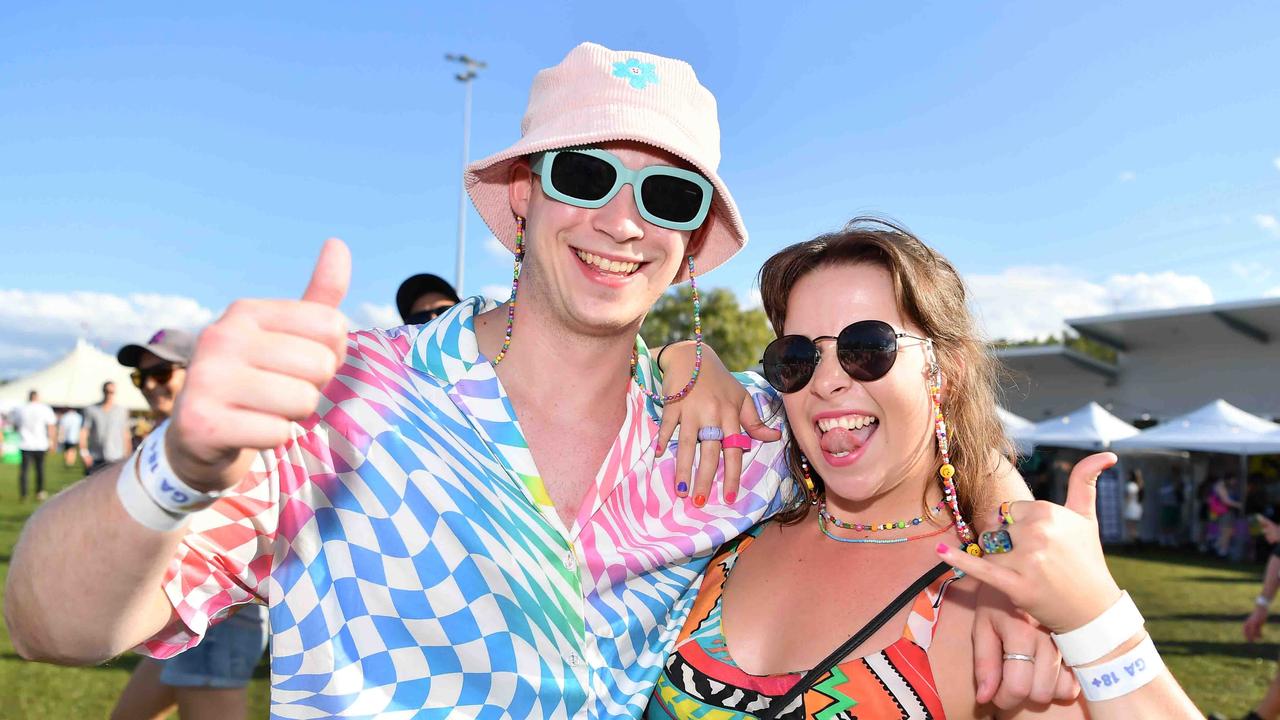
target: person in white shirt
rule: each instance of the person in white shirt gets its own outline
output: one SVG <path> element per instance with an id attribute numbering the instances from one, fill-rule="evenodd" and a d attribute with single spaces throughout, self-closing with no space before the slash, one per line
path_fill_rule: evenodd
<path id="1" fill-rule="evenodd" d="M 36 483 L 36 499 L 41 500 L 46 498 L 44 470 L 44 461 L 47 451 L 55 444 L 57 419 L 49 406 L 39 402 L 37 391 L 31 390 L 27 403 L 15 409 L 10 418 L 19 434 L 19 448 L 21 452 L 21 464 L 19 474 L 19 492 L 21 501 L 26 501 L 28 493 L 27 476 L 29 466 L 34 466 Z"/>
<path id="2" fill-rule="evenodd" d="M 83 417 L 74 409 L 68 409 L 60 415 L 58 422 L 58 435 L 65 466 L 69 468 L 75 465 L 77 457 L 78 440 L 83 421 Z"/>

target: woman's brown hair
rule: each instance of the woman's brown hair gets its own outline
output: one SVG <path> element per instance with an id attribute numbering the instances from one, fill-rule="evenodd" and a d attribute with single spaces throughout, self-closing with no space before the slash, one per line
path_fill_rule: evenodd
<path id="1" fill-rule="evenodd" d="M 968 309 L 966 287 L 952 264 L 900 225 L 881 218 L 862 216 L 854 218 L 841 230 L 787 247 L 767 260 L 760 271 L 759 282 L 764 308 L 776 334 L 782 336 L 790 295 L 797 282 L 810 273 L 831 266 L 870 264 L 884 268 L 892 278 L 898 307 L 932 341 L 944 381 L 944 407 L 959 504 L 967 522 L 972 524 L 974 507 L 988 507 L 991 503 L 981 496 L 984 481 L 1000 471 L 1002 458 L 1012 460 L 1012 450 L 996 412 L 997 366 Z M 807 516 L 809 508 L 804 498 L 796 498 L 779 517 L 785 523 L 797 522 Z M 799 448 L 792 439 L 786 452 L 793 477 L 798 479 L 802 473 Z M 818 493 L 824 492 L 822 479 L 810 469 Z"/>

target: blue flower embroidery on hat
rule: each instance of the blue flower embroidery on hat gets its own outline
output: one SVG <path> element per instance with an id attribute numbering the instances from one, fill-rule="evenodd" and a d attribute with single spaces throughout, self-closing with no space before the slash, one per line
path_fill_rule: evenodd
<path id="1" fill-rule="evenodd" d="M 643 89 L 650 84 L 657 84 L 659 79 L 656 73 L 654 64 L 642 62 L 635 58 L 631 58 L 623 62 L 617 62 L 613 63 L 613 76 L 627 79 L 634 89 Z"/>

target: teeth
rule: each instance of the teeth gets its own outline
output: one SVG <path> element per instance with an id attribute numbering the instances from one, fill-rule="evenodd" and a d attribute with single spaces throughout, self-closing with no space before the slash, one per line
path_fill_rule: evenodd
<path id="1" fill-rule="evenodd" d="M 853 415 L 847 415 L 835 418 L 826 418 L 818 420 L 817 424 L 820 431 L 824 433 L 836 428 L 853 429 L 860 429 L 877 422 L 876 418 L 871 416 Z"/>
<path id="2" fill-rule="evenodd" d="M 575 252 L 582 261 L 606 272 L 628 275 L 635 272 L 639 268 L 639 263 L 614 261 L 606 259 L 584 251 L 579 251 Z"/>

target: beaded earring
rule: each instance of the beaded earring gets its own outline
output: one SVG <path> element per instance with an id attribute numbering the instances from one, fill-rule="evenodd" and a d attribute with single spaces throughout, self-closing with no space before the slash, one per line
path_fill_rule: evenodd
<path id="1" fill-rule="evenodd" d="M 805 490 L 806 496 L 811 505 L 818 505 L 818 498 L 816 488 L 811 476 L 807 459 L 804 455 L 800 455 L 801 475 L 801 480 Z"/>
<path id="2" fill-rule="evenodd" d="M 687 384 L 679 391 L 670 395 L 665 395 L 649 390 L 640 379 L 637 366 L 638 358 L 637 351 L 633 348 L 630 360 L 631 374 L 634 381 L 643 393 L 658 405 L 664 405 L 669 402 L 677 401 L 684 397 L 693 389 L 699 376 L 702 362 L 703 346 L 703 338 L 700 309 L 700 297 L 697 287 L 694 272 L 694 259 L 691 254 L 688 258 L 688 268 L 693 304 L 693 313 L 695 348 L 695 361 L 691 377 Z"/>
<path id="3" fill-rule="evenodd" d="M 501 349 L 492 362 L 495 367 L 501 363 L 508 351 L 511 343 L 517 299 L 517 294 L 524 252 L 523 238 L 525 221 L 523 217 L 516 215 L 515 256 L 512 287 L 511 295 L 509 301 L 507 324 Z"/>
<path id="4" fill-rule="evenodd" d="M 970 555 L 981 556 L 982 551 L 975 541 L 973 531 L 961 515 L 954 478 L 955 468 L 950 461 L 948 432 L 941 401 L 941 371 L 930 342 L 926 347 L 929 364 L 929 389 L 933 406 L 935 430 L 939 453 L 943 461 L 939 471 L 944 494 L 944 499 L 954 518 L 956 531 L 965 549 Z"/>

